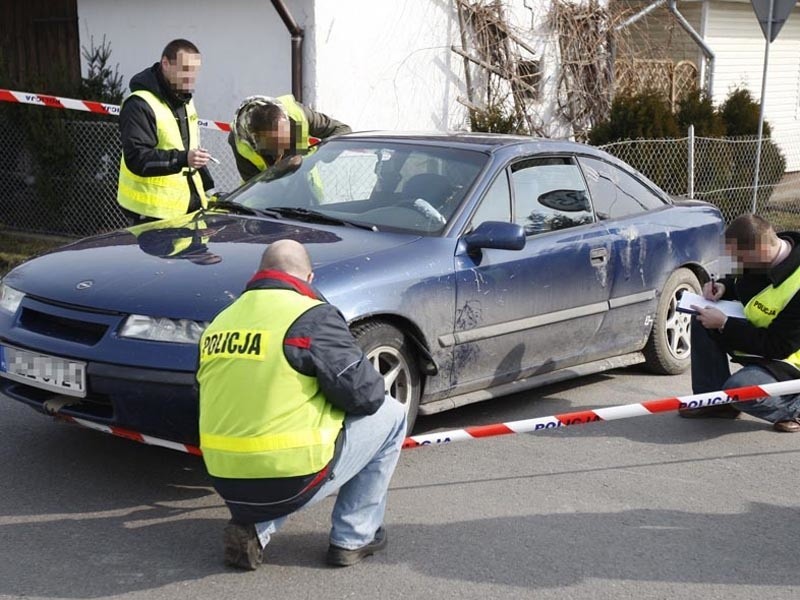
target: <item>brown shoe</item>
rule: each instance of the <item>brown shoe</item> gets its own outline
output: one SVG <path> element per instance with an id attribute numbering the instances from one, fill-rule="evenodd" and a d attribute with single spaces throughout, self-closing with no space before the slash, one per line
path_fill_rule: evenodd
<path id="1" fill-rule="evenodd" d="M 719 405 L 692 409 L 690 408 L 682 408 L 677 411 L 680 417 L 687 418 L 712 418 L 735 419 L 739 417 L 741 411 L 730 404 Z"/>
<path id="2" fill-rule="evenodd" d="M 225 527 L 223 536 L 224 552 L 224 561 L 226 565 L 247 570 L 255 570 L 262 562 L 263 558 L 262 549 L 255 528 L 252 524 L 246 525 L 237 523 L 232 520 Z"/>
<path id="3" fill-rule="evenodd" d="M 800 432 L 800 418 L 796 418 L 789 420 L 780 421 L 773 424 L 774 431 L 791 433 Z"/>

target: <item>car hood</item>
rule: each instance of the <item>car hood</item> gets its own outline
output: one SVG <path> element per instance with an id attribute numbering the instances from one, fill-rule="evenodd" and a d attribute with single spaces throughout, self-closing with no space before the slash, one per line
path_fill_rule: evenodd
<path id="1" fill-rule="evenodd" d="M 279 239 L 293 239 L 303 243 L 310 253 L 315 271 L 324 270 L 325 266 L 392 249 L 420 239 L 417 235 L 376 232 L 351 227 L 322 225 L 217 213 L 199 213 L 178 218 L 139 225 L 115 232 L 84 239 L 35 258 L 14 269 L 3 281 L 32 297 L 61 304 L 98 310 L 178 318 L 209 319 L 240 294 L 248 280 L 258 268 L 261 256 L 267 245 Z"/>

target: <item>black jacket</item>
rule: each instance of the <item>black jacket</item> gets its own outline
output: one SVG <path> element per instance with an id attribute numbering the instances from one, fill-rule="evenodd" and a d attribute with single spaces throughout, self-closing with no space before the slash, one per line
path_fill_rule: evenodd
<path id="1" fill-rule="evenodd" d="M 308 122 L 308 130 L 309 136 L 318 138 L 322 140 L 337 135 L 351 133 L 351 127 L 322 113 L 318 112 L 298 103 L 301 107 Z M 233 152 L 235 158 L 237 169 L 243 181 L 247 181 L 260 173 L 259 169 L 248 160 L 240 155 L 236 148 L 236 138 L 233 129 L 228 136 L 228 142 Z M 269 167 L 275 162 L 274 157 L 264 156 L 265 161 Z M 293 148 L 295 144 L 295 130 L 292 126 L 291 131 L 292 138 L 291 142 Z"/>
<path id="2" fill-rule="evenodd" d="M 304 312 L 289 328 L 284 337 L 284 354 L 291 366 L 300 373 L 317 378 L 321 391 L 329 402 L 349 415 L 367 415 L 375 413 L 383 404 L 385 397 L 384 382 L 355 341 L 341 313 L 332 305 L 324 303 Z M 343 439 L 340 432 L 333 460 L 319 473 L 299 477 L 264 479 L 229 479 L 212 477 L 215 489 L 226 502 L 234 520 L 244 523 L 251 523 L 274 519 L 294 512 L 309 500 L 332 475 L 332 468 L 338 457 Z M 261 271 L 254 276 L 248 284 L 244 293 L 260 289 L 289 289 L 316 299 L 325 300 L 322 296 L 306 283 L 284 273 L 276 271 Z"/>
<path id="3" fill-rule="evenodd" d="M 790 365 L 778 361 L 800 349 L 800 294 L 796 294 L 784 308 L 766 328 L 758 328 L 745 319 L 728 319 L 723 330 L 718 339 L 729 352 L 736 350 L 750 354 L 758 355 L 758 357 L 733 357 L 736 361 L 745 364 L 759 364 L 767 369 L 780 380 L 796 378 L 800 373 Z M 771 284 L 778 287 L 800 267 L 800 233 L 792 232 L 783 232 L 778 235 L 792 244 L 792 251 L 781 263 L 767 270 L 760 271 L 748 269 L 741 275 L 720 280 L 726 287 L 723 299 L 739 301 L 746 305 L 753 297 Z"/>
<path id="4" fill-rule="evenodd" d="M 170 86 L 161 73 L 160 63 L 156 63 L 151 67 L 144 70 L 132 77 L 129 85 L 131 92 L 142 90 L 149 91 L 166 102 L 172 110 L 178 123 L 184 145 L 187 150 L 165 150 L 155 149 L 158 141 L 155 115 L 146 101 L 136 96 L 131 96 L 124 101 L 119 116 L 119 125 L 124 157 L 127 167 L 135 174 L 143 177 L 168 175 L 177 173 L 188 166 L 189 132 L 186 111 L 186 106 L 191 99 L 191 94 L 177 94 Z M 187 183 L 193 193 L 188 213 L 200 207 L 200 199 L 191 179 L 187 177 Z M 213 180 L 207 168 L 199 169 L 203 182 L 203 187 L 207 190 L 213 187 Z"/>

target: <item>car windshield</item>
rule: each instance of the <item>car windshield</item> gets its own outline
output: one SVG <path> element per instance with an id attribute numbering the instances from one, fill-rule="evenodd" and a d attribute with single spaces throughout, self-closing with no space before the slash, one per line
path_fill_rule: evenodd
<path id="1" fill-rule="evenodd" d="M 229 199 L 240 205 L 275 216 L 312 221 L 348 224 L 379 230 L 410 232 L 431 235 L 442 231 L 455 212 L 489 157 L 481 152 L 441 147 L 372 141 L 331 140 L 298 161 L 298 157 L 291 157 L 269 169 Z"/>

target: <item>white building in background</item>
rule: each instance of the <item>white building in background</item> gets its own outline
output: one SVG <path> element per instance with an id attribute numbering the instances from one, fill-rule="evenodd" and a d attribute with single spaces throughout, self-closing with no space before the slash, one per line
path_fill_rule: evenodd
<path id="1" fill-rule="evenodd" d="M 387 129 L 410 130 L 455 130 L 468 128 L 464 59 L 451 48 L 463 46 L 455 0 L 282 0 L 304 33 L 303 54 L 303 102 L 349 124 L 356 130 Z M 195 97 L 198 111 L 203 118 L 228 122 L 242 98 L 254 94 L 279 95 L 292 91 L 290 36 L 271 0 L 196 0 L 112 2 L 105 0 L 77 0 L 80 44 L 87 47 L 105 38 L 112 45 L 112 62 L 117 62 L 126 84 L 134 73 L 157 61 L 164 45 L 173 38 L 184 37 L 197 44 L 204 57 Z M 681 0 L 674 5 L 715 55 L 712 72 L 714 102 L 721 103 L 733 86 L 746 86 L 757 100 L 760 96 L 764 40 L 749 0 Z M 772 124 L 774 137 L 786 154 L 789 170 L 800 169 L 800 10 L 796 8 L 771 48 L 765 117 Z M 539 98 L 529 102 L 549 136 L 569 136 L 569 132 L 555 117 L 555 73 L 559 62 L 556 42 L 546 22 L 551 0 L 503 0 L 509 20 L 534 54 L 530 57 L 540 69 Z M 611 0 L 635 12 L 654 4 L 659 7 L 647 16 L 649 44 L 668 48 L 674 61 L 693 60 L 702 74 L 703 60 L 699 46 L 677 26 L 665 0 Z M 473 78 L 482 71 L 472 65 Z"/>
<path id="2" fill-rule="evenodd" d="M 731 90 L 738 87 L 748 89 L 756 101 L 760 101 L 765 40 L 750 0 L 682 0 L 674 3 L 675 9 L 680 13 L 713 53 L 713 62 L 707 64 L 712 83 L 712 99 L 717 106 L 724 101 Z M 772 127 L 772 136 L 786 155 L 788 171 L 800 171 L 800 6 L 796 6 L 770 48 L 765 107 L 765 117 Z M 657 10 L 653 10 L 636 25 L 642 38 L 641 46 L 664 48 L 675 63 L 686 60 L 692 61 L 702 73 L 704 58 L 700 47 L 682 30 L 669 10 L 669 2 L 650 0 L 612 0 L 614 4 L 626 6 L 634 13 L 658 4 Z"/>
<path id="3" fill-rule="evenodd" d="M 450 49 L 462 45 L 455 0 L 283 0 L 286 7 L 304 32 L 303 61 L 303 102 L 351 125 L 355 129 L 449 130 L 468 127 L 466 108 L 457 101 L 465 96 L 464 60 Z M 291 38 L 270 0 L 180 0 L 172 2 L 144 0 L 128 3 L 99 0 L 78 0 L 80 46 L 98 45 L 104 37 L 112 46 L 112 62 L 117 62 L 126 85 L 131 76 L 159 59 L 163 46 L 173 38 L 184 37 L 197 44 L 203 55 L 203 66 L 197 84 L 195 103 L 202 118 L 228 121 L 242 98 L 253 94 L 280 95 L 291 91 Z M 513 0 L 506 3 L 510 20 L 525 29 L 526 41 L 548 58 L 540 63 L 548 70 L 556 64 L 543 23 L 550 0 Z"/>

